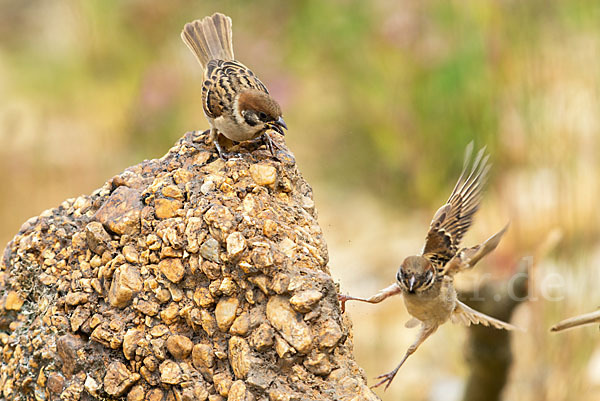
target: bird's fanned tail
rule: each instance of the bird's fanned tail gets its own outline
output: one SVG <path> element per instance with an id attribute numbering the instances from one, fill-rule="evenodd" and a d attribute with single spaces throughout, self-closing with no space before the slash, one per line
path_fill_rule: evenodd
<path id="1" fill-rule="evenodd" d="M 232 23 L 229 17 L 220 13 L 216 13 L 211 16 L 188 23 L 184 27 L 181 36 L 184 42 L 194 54 L 204 69 L 210 60 L 234 60 L 232 37 Z"/>

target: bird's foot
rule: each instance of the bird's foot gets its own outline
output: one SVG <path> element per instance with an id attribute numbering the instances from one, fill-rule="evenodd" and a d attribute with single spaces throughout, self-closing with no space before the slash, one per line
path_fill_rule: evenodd
<path id="1" fill-rule="evenodd" d="M 338 301 L 340 302 L 341 308 L 342 313 L 345 313 L 345 304 L 348 300 L 352 300 L 354 298 L 348 295 L 338 294 Z"/>
<path id="2" fill-rule="evenodd" d="M 233 159 L 242 159 L 242 154 L 237 152 L 225 152 L 219 143 L 218 140 L 214 140 L 214 143 L 220 158 L 226 161 Z"/>
<path id="3" fill-rule="evenodd" d="M 387 390 L 394 378 L 399 369 L 400 366 L 399 366 L 390 372 L 376 377 L 375 379 L 383 379 L 374 385 L 370 388 L 375 388 L 387 383 L 384 388 L 384 391 Z"/>
<path id="4" fill-rule="evenodd" d="M 259 140 L 263 142 L 266 146 L 270 153 L 273 157 L 277 157 L 275 152 L 275 148 L 282 151 L 287 153 L 285 149 L 275 141 L 272 138 L 268 133 L 269 132 L 265 131 L 257 138 L 256 137 L 257 142 Z"/>

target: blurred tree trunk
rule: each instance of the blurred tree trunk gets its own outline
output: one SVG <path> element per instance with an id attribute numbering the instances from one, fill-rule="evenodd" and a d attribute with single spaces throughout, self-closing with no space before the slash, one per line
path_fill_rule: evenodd
<path id="1" fill-rule="evenodd" d="M 511 346 L 511 335 L 509 331 L 495 329 L 478 325 L 469 327 L 469 336 L 467 348 L 467 358 L 470 369 L 470 373 L 465 390 L 463 401 L 496 401 L 501 399 L 502 391 L 506 383 L 512 361 Z M 515 309 L 527 296 L 528 275 L 522 270 L 509 284 L 508 289 L 505 283 L 487 283 L 475 291 L 460 294 L 461 300 L 470 306 L 484 313 L 504 321 L 509 321 Z"/>

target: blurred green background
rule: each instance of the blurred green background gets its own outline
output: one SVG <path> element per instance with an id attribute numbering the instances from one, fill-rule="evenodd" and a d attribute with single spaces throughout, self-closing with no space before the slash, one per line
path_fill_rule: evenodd
<path id="1" fill-rule="evenodd" d="M 507 280 L 521 257 L 533 256 L 535 279 L 531 286 L 532 300 L 519 308 L 515 322 L 529 330 L 514 337 L 515 361 L 504 396 L 506 400 L 597 400 L 600 395 L 600 344 L 596 326 L 551 336 L 547 327 L 565 317 L 594 310 L 600 303 L 596 286 L 600 281 L 600 216 L 597 210 L 600 188 L 600 1 L 517 1 L 401 1 L 379 0 L 230 1 L 0 0 L 0 176 L 0 241 L 7 243 L 25 220 L 69 198 L 93 191 L 112 176 L 144 159 L 161 157 L 185 131 L 208 128 L 200 107 L 201 69 L 178 35 L 184 23 L 220 10 L 233 18 L 235 57 L 255 71 L 282 105 L 289 130 L 286 140 L 307 180 L 313 185 L 321 223 L 329 245 L 332 271 L 343 292 L 368 296 L 393 281 L 397 265 L 406 256 L 419 251 L 431 217 L 448 196 L 459 173 L 465 147 L 472 139 L 478 147 L 487 145 L 494 165 L 483 206 L 464 244 L 479 243 L 511 220 L 511 228 L 498 250 L 458 284 L 467 288 L 487 279 Z M 383 399 L 458 400 L 468 370 L 462 346 L 468 330 L 448 324 L 426 342 L 402 369 Z M 407 316 L 399 297 L 378 306 L 352 304 L 347 312 L 355 322 L 355 353 L 369 380 L 393 368 L 416 333 L 403 327 Z M 561 239 L 549 252 L 541 249 L 550 236 Z"/>

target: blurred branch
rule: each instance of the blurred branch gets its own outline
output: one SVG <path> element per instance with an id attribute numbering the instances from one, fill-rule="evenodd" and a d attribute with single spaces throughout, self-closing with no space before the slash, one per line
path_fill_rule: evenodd
<path id="1" fill-rule="evenodd" d="M 564 320 L 558 323 L 551 328 L 552 332 L 562 331 L 563 330 L 580 326 L 600 322 L 600 310 L 592 312 L 574 317 Z"/>

